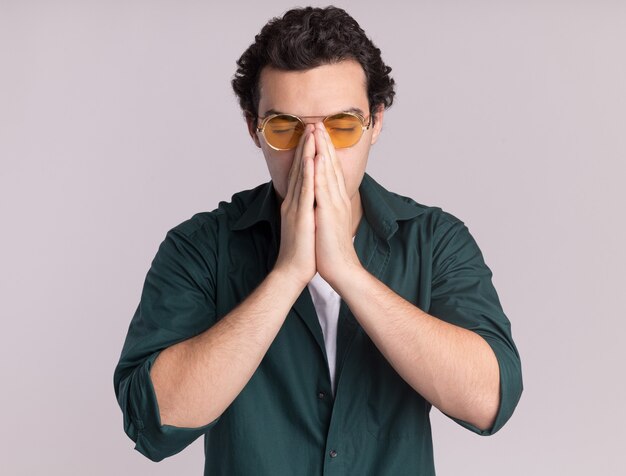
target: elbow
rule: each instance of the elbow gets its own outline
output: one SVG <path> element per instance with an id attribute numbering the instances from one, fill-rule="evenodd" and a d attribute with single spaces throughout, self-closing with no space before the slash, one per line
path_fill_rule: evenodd
<path id="1" fill-rule="evenodd" d="M 474 407 L 473 415 L 472 424 L 482 431 L 487 432 L 491 430 L 494 426 L 500 409 L 501 401 L 500 380 L 498 377 L 490 388 L 488 392 L 485 392 L 481 399 L 479 404 Z"/>
<path id="2" fill-rule="evenodd" d="M 477 416 L 475 422 L 470 422 L 480 430 L 484 432 L 489 432 L 494 426 L 498 412 L 498 408 L 496 407 L 495 411 L 491 409 L 487 410 L 483 410 L 480 415 Z"/>
<path id="3" fill-rule="evenodd" d="M 482 431 L 490 431 L 494 426 L 500 409 L 501 401 L 501 379 L 499 365 L 495 353 L 491 352 L 492 364 L 489 379 L 477 406 L 476 422 L 473 424 Z"/>
<path id="4" fill-rule="evenodd" d="M 483 406 L 475 408 L 473 410 L 470 417 L 465 420 L 482 432 L 490 433 L 494 426 L 498 413 L 499 405 L 494 408 L 493 406 Z"/>

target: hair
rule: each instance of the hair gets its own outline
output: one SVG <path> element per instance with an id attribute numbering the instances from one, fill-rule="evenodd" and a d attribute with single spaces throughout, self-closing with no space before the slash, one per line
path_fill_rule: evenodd
<path id="1" fill-rule="evenodd" d="M 381 52 L 367 36 L 356 21 L 345 10 L 332 6 L 324 8 L 307 7 L 288 10 L 282 17 L 273 17 L 255 37 L 254 43 L 250 45 L 237 61 L 237 70 L 232 80 L 232 86 L 245 116 L 252 118 L 256 127 L 260 97 L 259 82 L 261 70 L 267 66 L 286 71 L 299 71 L 351 59 L 359 62 L 365 73 L 368 100 L 370 111 L 381 105 L 385 108 L 392 106 L 394 95 L 394 81 L 389 75 L 392 68 L 384 64 L 381 57 Z M 372 125 L 376 119 L 372 114 Z"/>

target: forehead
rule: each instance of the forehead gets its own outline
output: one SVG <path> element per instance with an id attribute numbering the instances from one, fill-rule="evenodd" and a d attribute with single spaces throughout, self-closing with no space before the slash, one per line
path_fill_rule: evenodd
<path id="1" fill-rule="evenodd" d="M 341 62 L 317 67 L 302 71 L 286 71 L 265 67 L 261 72 L 259 83 L 260 98 L 258 114 L 262 116 L 270 109 L 302 116 L 321 116 L 358 107 L 364 111 L 368 111 L 368 104 L 366 78 L 363 69 L 359 63 L 353 60 L 346 60 Z"/>

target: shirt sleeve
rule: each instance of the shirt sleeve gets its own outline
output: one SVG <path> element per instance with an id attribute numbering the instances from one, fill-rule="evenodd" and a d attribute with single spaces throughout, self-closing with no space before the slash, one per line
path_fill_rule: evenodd
<path id="1" fill-rule="evenodd" d="M 114 384 L 115 394 L 123 414 L 124 431 L 136 444 L 135 449 L 153 461 L 159 461 L 181 451 L 215 424 L 219 419 L 197 428 L 185 428 L 161 424 L 158 404 L 150 375 L 150 369 L 161 350 L 201 333 L 215 322 L 215 259 L 210 250 L 211 236 L 202 236 L 202 244 L 181 225 L 169 231 L 160 246 L 145 279 L 140 301 L 129 326 L 119 361 L 114 372 Z"/>
<path id="2" fill-rule="evenodd" d="M 510 321 L 504 313 L 492 281 L 492 272 L 485 263 L 481 252 L 476 242 L 463 222 L 447 213 L 447 218 L 436 228 L 433 255 L 433 275 L 430 314 L 453 324 L 473 331 L 483 337 L 493 350 L 498 362 L 500 373 L 500 405 L 494 424 L 490 429 L 483 430 L 465 421 L 446 415 L 465 428 L 484 436 L 496 433 L 511 417 L 523 391 L 523 387 L 520 356 L 512 338 Z"/>

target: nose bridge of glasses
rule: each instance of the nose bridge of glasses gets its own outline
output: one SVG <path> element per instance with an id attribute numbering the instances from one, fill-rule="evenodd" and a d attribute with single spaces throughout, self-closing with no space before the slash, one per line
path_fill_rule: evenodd
<path id="1" fill-rule="evenodd" d="M 270 116 L 260 117 L 261 121 L 257 126 L 257 129 L 259 132 L 265 129 L 265 126 L 273 119 L 277 119 L 283 116 L 292 117 L 290 118 L 295 119 L 301 123 L 305 129 L 308 124 L 312 124 L 314 125 L 320 122 L 323 123 L 326 118 L 331 116 L 298 116 L 290 114 L 275 114 Z M 306 120 L 311 118 L 316 118 L 321 120 L 304 121 Z"/>
<path id="2" fill-rule="evenodd" d="M 294 115 L 292 116 L 296 118 L 304 125 L 304 129 L 309 124 L 315 125 L 319 123 L 324 123 L 324 122 L 327 118 L 332 116 L 325 116 L 321 115 L 313 116 L 298 116 Z"/>
<path id="3" fill-rule="evenodd" d="M 305 125 L 312 124 L 314 125 L 320 122 L 324 122 L 325 116 L 300 116 L 299 118 Z M 310 119 L 311 118 L 316 118 L 319 120 L 311 120 L 307 121 L 306 119 Z"/>

